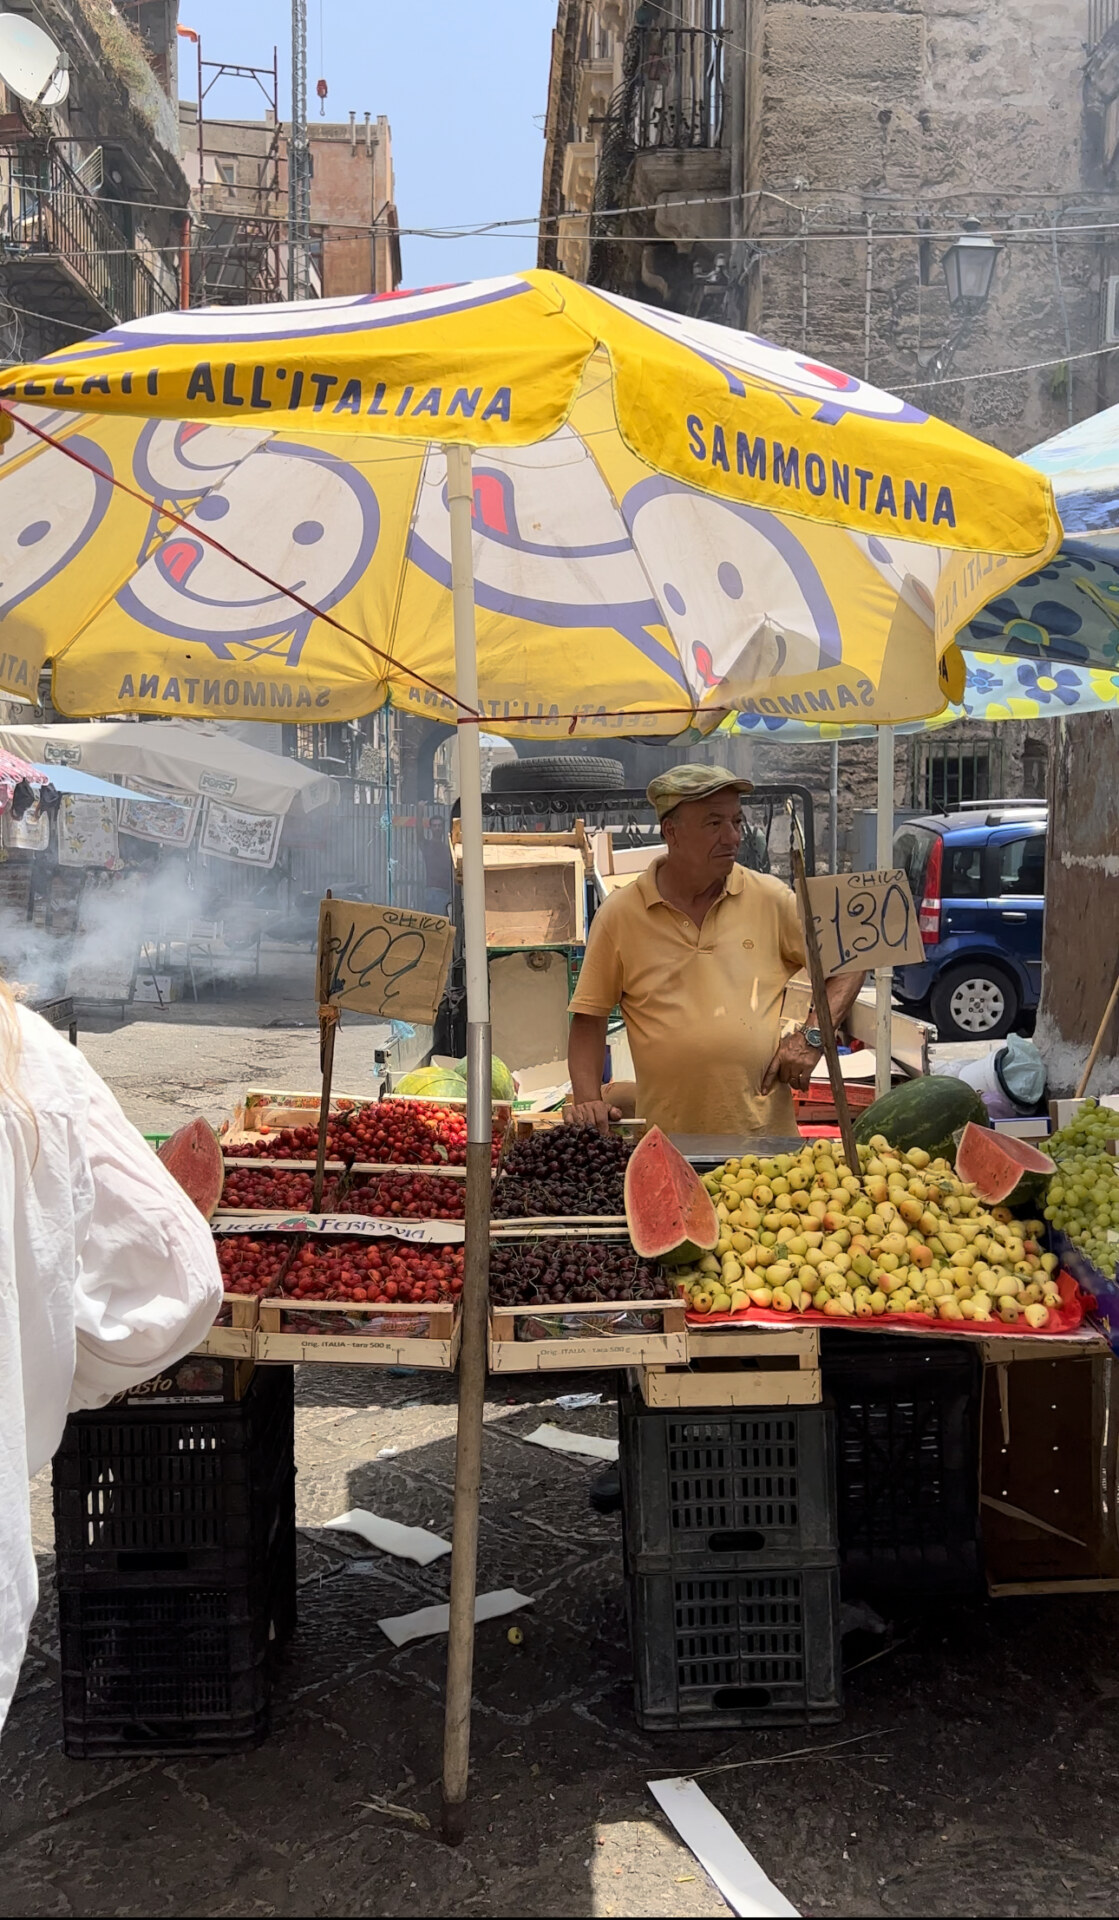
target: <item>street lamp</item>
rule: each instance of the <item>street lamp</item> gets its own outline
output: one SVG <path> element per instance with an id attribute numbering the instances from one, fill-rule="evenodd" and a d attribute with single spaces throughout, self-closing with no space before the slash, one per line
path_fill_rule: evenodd
<path id="1" fill-rule="evenodd" d="M 918 355 L 919 364 L 928 371 L 933 383 L 944 378 L 960 345 L 969 332 L 974 321 L 988 301 L 999 256 L 1004 249 L 981 230 L 980 223 L 973 215 L 964 220 L 962 232 L 943 255 L 942 262 L 950 305 L 959 318 L 959 323 L 952 335 L 936 352 Z"/>
<path id="2" fill-rule="evenodd" d="M 944 272 L 951 306 L 968 314 L 979 312 L 988 300 L 999 255 L 1004 249 L 981 231 L 978 219 L 970 215 L 963 223 L 963 232 L 944 254 L 941 262 Z"/>

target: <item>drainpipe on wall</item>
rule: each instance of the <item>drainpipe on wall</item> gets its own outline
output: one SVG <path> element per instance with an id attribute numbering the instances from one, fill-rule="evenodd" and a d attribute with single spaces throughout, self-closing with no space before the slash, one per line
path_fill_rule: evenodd
<path id="1" fill-rule="evenodd" d="M 748 0 L 730 0 L 727 14 L 728 28 L 725 58 L 725 83 L 727 91 L 726 138 L 730 151 L 730 233 L 732 240 L 730 251 L 730 279 L 738 308 L 733 320 L 740 328 L 746 325 L 745 253 L 746 213 L 745 196 L 747 172 L 746 157 L 747 118 L 746 111 L 747 68 L 746 41 L 748 18 Z"/>
<path id="2" fill-rule="evenodd" d="M 179 255 L 179 308 L 186 309 L 190 307 L 191 284 L 190 252 L 191 222 L 190 213 L 185 213 L 182 218 Z"/>

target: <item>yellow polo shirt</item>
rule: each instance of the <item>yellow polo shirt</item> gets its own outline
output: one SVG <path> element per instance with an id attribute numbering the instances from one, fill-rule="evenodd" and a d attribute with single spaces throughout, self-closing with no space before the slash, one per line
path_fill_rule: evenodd
<path id="1" fill-rule="evenodd" d="M 637 1077 L 637 1113 L 667 1132 L 746 1135 L 796 1133 L 792 1091 L 782 1082 L 765 1098 L 760 1093 L 761 1078 L 779 1043 L 782 999 L 787 982 L 805 963 L 803 937 L 794 893 L 778 879 L 735 866 L 701 927 L 659 895 L 657 863 L 627 886 L 613 893 L 595 914 L 570 1012 L 603 1016 L 619 1005 L 625 1021 Z"/>

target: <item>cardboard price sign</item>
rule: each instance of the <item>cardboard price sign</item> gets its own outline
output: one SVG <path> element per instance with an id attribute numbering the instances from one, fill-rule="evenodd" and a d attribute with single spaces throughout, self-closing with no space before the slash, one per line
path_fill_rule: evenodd
<path id="1" fill-rule="evenodd" d="M 818 876 L 806 882 L 824 972 L 827 977 L 837 974 L 922 962 L 925 956 L 911 890 L 903 869 Z"/>
<path id="2" fill-rule="evenodd" d="M 321 902 L 319 926 L 319 975 L 323 1001 L 339 1009 L 417 1023 L 431 1023 L 443 994 L 454 941 L 454 925 L 445 917 L 406 909 L 329 899 Z"/>

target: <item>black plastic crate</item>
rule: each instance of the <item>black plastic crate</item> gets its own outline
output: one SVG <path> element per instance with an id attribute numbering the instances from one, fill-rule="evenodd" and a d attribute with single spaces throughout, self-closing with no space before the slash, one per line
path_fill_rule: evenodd
<path id="1" fill-rule="evenodd" d="M 828 1567 L 836 1562 L 837 1540 L 832 1416 L 825 1407 L 650 1410 L 636 1393 L 626 1391 L 618 1401 L 626 1567 L 642 1574 L 686 1565 L 697 1570 L 749 1570 L 763 1563 Z"/>
<path id="2" fill-rule="evenodd" d="M 835 1410 L 840 1560 L 844 1593 L 850 1596 L 969 1593 L 981 1587 L 979 1472 L 980 1355 L 964 1341 L 846 1333 L 823 1337 L 821 1360 L 824 1389 Z"/>
<path id="3" fill-rule="evenodd" d="M 77 1760 L 126 1753 L 227 1754 L 257 1745 L 268 1731 L 271 1678 L 275 1662 L 296 1628 L 296 1530 L 293 1514 L 284 1524 L 250 1584 L 108 1581 L 59 1586 L 59 1608 L 64 1750 Z"/>
<path id="4" fill-rule="evenodd" d="M 243 1401 L 204 1407 L 116 1407 L 70 1418 L 54 1463 L 54 1509 L 59 1583 L 133 1579 L 177 1579 L 184 1584 L 210 1576 L 243 1583 L 260 1568 L 274 1538 L 294 1512 L 293 1471 L 294 1433 L 293 1369 L 260 1370 Z"/>
<path id="5" fill-rule="evenodd" d="M 834 1567 L 769 1568 L 737 1573 L 673 1571 L 631 1575 L 627 1581 L 627 1605 L 634 1662 L 636 1718 L 647 1730 L 736 1729 L 833 1723 L 842 1717 L 838 1572 Z"/>
<path id="6" fill-rule="evenodd" d="M 258 1744 L 269 1728 L 271 1619 L 267 1608 L 251 1614 L 244 1594 L 216 1586 L 193 1588 L 176 1586 L 101 1592 L 59 1590 L 64 1751 L 73 1758 L 94 1758 L 123 1753 L 232 1753 Z"/>

